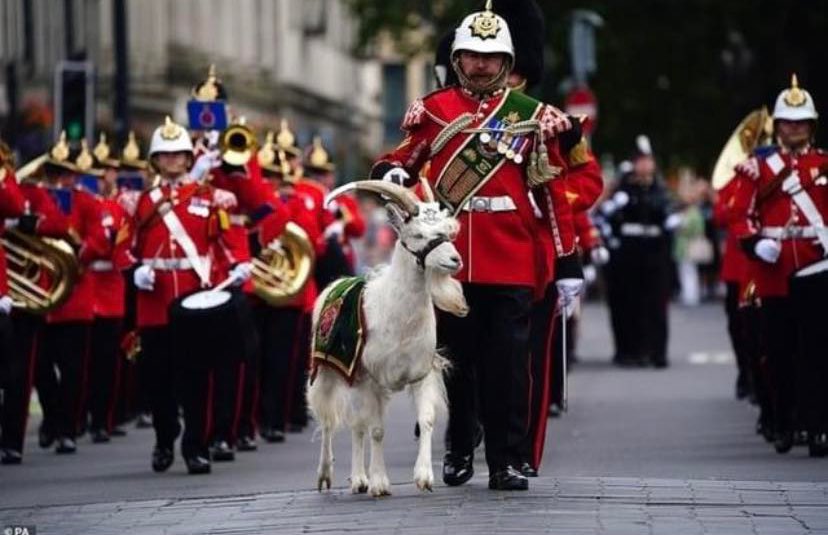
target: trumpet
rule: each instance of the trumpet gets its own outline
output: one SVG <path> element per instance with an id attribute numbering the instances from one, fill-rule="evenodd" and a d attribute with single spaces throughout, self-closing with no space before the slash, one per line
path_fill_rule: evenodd
<path id="1" fill-rule="evenodd" d="M 68 299 L 79 275 L 79 264 L 71 246 L 65 241 L 51 238 L 31 236 L 16 229 L 8 229 L 3 234 L 0 241 L 6 253 L 9 293 L 15 307 L 37 314 L 44 314 L 58 307 Z"/>
<path id="2" fill-rule="evenodd" d="M 221 154 L 224 161 L 231 165 L 238 166 L 243 166 L 249 161 L 258 145 L 256 137 L 253 131 L 242 121 L 227 128 L 221 133 L 218 143 Z"/>
<path id="3" fill-rule="evenodd" d="M 313 271 L 314 255 L 314 250 L 308 236 L 304 230 L 293 222 L 288 222 L 277 243 L 272 244 L 264 248 L 258 257 L 252 260 L 253 269 L 252 276 L 254 291 L 259 297 L 271 306 L 281 306 L 286 304 L 303 290 Z"/>

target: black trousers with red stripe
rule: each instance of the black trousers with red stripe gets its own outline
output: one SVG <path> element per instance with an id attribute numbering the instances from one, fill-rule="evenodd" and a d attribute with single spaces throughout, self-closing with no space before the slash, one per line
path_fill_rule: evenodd
<path id="1" fill-rule="evenodd" d="M 264 307 L 259 309 L 257 317 L 262 358 L 260 374 L 261 384 L 261 416 L 260 420 L 262 428 L 285 431 L 290 417 L 289 409 L 292 405 L 294 381 L 291 376 L 291 365 L 298 359 L 297 355 L 300 349 L 303 310 L 295 308 L 280 308 Z"/>
<path id="2" fill-rule="evenodd" d="M 46 324 L 43 329 L 37 366 L 36 386 L 44 415 L 44 422 L 57 437 L 75 438 L 85 428 L 86 406 L 86 396 L 88 380 L 88 368 L 90 356 L 90 336 L 91 322 L 73 321 L 60 323 Z"/>
<path id="3" fill-rule="evenodd" d="M 295 342 L 296 346 L 292 354 L 292 358 L 289 370 L 290 392 L 286 412 L 290 423 L 294 428 L 308 426 L 308 408 L 305 393 L 309 370 L 310 356 L 310 332 L 312 320 L 310 313 L 303 312 L 299 320 L 298 337 Z"/>
<path id="4" fill-rule="evenodd" d="M 22 453 L 29 412 L 29 403 L 34 380 L 38 348 L 37 343 L 43 323 L 42 317 L 18 310 L 12 310 L 8 334 L 12 336 L 10 349 L 5 343 L 3 347 L 6 376 L 6 380 L 2 406 L 0 408 L 0 448 L 13 450 Z"/>
<path id="5" fill-rule="evenodd" d="M 531 402 L 529 340 L 532 288 L 501 285 L 466 284 L 462 285 L 470 310 L 468 317 L 460 318 L 441 312 L 438 318 L 438 346 L 443 347 L 453 366 L 447 378 L 449 417 L 446 439 L 454 455 L 466 455 L 472 453 L 478 408 L 484 428 L 486 460 L 490 470 L 500 470 L 509 465 L 518 466 L 523 459 L 528 429 Z M 475 403 L 475 392 L 479 397 L 479 403 Z"/>
<path id="6" fill-rule="evenodd" d="M 89 371 L 89 383 L 88 406 L 91 421 L 90 426 L 92 430 L 104 430 L 110 433 L 115 424 L 115 413 L 124 360 L 120 350 L 120 339 L 122 331 L 122 319 L 98 317 L 93 321 L 91 333 L 91 357 Z"/>
<path id="7" fill-rule="evenodd" d="M 263 360 L 265 351 L 269 350 L 273 344 L 279 342 L 278 335 L 275 330 L 274 317 L 276 309 L 261 302 L 251 303 L 253 310 L 253 320 L 257 335 L 257 345 L 251 352 L 248 360 L 245 364 L 241 405 L 238 430 L 238 437 L 255 438 L 261 419 L 260 410 L 263 378 Z M 269 371 L 273 371 L 272 366 Z"/>

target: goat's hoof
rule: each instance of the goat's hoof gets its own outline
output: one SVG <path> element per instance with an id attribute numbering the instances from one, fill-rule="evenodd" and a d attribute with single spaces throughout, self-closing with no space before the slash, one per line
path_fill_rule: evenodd
<path id="1" fill-rule="evenodd" d="M 374 498 L 378 498 L 382 497 L 391 496 L 391 492 L 390 489 L 385 489 L 377 488 L 371 490 L 371 494 Z"/>
<path id="2" fill-rule="evenodd" d="M 326 488 L 326 490 L 331 490 L 331 478 L 328 476 L 324 475 L 320 475 L 318 478 L 318 491 L 321 492 L 323 488 L 323 484 Z"/>
<path id="3" fill-rule="evenodd" d="M 421 481 L 415 481 L 416 487 L 417 485 L 418 490 L 422 491 L 426 491 L 433 492 L 433 483 L 434 482 L 425 480 L 425 481 L 419 480 Z"/>
<path id="4" fill-rule="evenodd" d="M 367 493 L 369 488 L 369 484 L 366 476 L 353 476 L 351 479 L 351 492 L 354 494 L 362 494 Z"/>
<path id="5" fill-rule="evenodd" d="M 368 491 L 374 498 L 380 497 L 391 496 L 390 483 L 387 477 L 381 477 L 375 479 L 370 483 Z"/>

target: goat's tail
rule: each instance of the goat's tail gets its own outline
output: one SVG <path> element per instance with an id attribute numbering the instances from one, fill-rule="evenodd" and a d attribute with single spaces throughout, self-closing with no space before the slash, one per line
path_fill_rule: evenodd
<path id="1" fill-rule="evenodd" d="M 336 372 L 321 365 L 318 369 L 313 383 L 308 385 L 306 392 L 306 399 L 314 417 L 320 428 L 326 428 L 332 432 L 339 428 L 343 421 L 347 402 L 346 395 L 349 387 Z"/>

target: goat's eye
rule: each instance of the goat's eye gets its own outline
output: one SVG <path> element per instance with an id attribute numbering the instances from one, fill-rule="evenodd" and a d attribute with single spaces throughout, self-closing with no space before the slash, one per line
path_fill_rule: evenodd
<path id="1" fill-rule="evenodd" d="M 415 233 L 410 236 L 414 239 L 423 239 L 426 237 L 421 233 Z"/>

